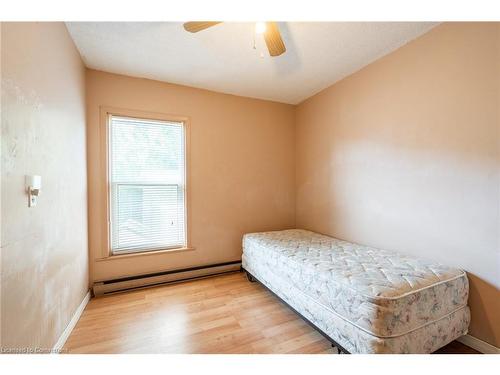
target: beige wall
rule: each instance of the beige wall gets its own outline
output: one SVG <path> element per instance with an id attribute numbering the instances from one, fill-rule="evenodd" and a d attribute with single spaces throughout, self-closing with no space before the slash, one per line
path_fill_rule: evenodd
<path id="1" fill-rule="evenodd" d="M 442 24 L 414 41 L 300 104 L 297 109 L 296 126 L 296 225 L 358 243 L 402 251 L 467 269 L 471 283 L 470 305 L 472 310 L 471 334 L 496 346 L 500 344 L 499 304 L 500 268 L 499 239 L 499 122 L 500 24 L 462 24 Z"/>
<path id="2" fill-rule="evenodd" d="M 242 233 L 254 231 L 302 227 L 360 243 L 412 253 L 466 269 L 471 281 L 472 334 L 499 347 L 500 340 L 499 315 L 500 223 L 500 139 L 499 135 L 500 81 L 500 26 L 496 24 L 445 24 L 302 103 L 298 107 L 228 95 L 159 82 L 87 70 L 85 78 L 83 65 L 63 24 L 47 23 L 1 24 L 2 70 L 2 134 L 1 343 L 3 347 L 52 347 L 87 291 L 87 244 L 85 146 L 85 87 L 86 91 L 89 235 L 92 280 L 240 259 Z M 187 116 L 191 119 L 191 240 L 197 250 L 101 260 L 104 198 L 99 192 L 100 165 L 99 106 L 106 106 Z M 24 186 L 24 174 L 42 174 L 43 189 L 37 208 L 28 209 Z"/>
<path id="3" fill-rule="evenodd" d="M 237 260 L 241 259 L 241 239 L 245 232 L 290 228 L 294 227 L 294 106 L 216 93 L 208 91 L 154 81 L 88 70 L 87 75 L 88 154 L 89 176 L 89 238 L 92 259 L 91 278 L 97 280 L 129 275 Z M 101 244 L 105 222 L 105 194 L 100 194 L 99 185 L 102 175 L 99 150 L 99 106 L 107 106 L 144 111 L 186 116 L 190 117 L 190 199 L 191 219 L 190 236 L 194 251 L 174 252 L 98 260 L 106 251 Z"/>
<path id="4" fill-rule="evenodd" d="M 2 190 L 1 230 L 1 336 L 3 348 L 52 348 L 65 328 L 88 290 L 88 254 L 87 243 L 85 117 L 84 66 L 63 23 L 2 23 L 2 52 L 1 56 L 2 72 L 1 120 L 2 134 L 1 186 Z M 37 207 L 28 208 L 24 185 L 24 174 L 38 174 L 42 176 L 42 190 Z"/>

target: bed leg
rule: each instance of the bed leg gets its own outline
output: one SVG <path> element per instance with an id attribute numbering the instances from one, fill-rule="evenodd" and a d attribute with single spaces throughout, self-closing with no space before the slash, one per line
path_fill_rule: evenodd
<path id="1" fill-rule="evenodd" d="M 331 346 L 332 344 L 332 348 L 335 348 L 337 352 L 336 354 L 348 354 L 348 353 L 344 351 L 344 350 L 332 343 Z"/>
<path id="2" fill-rule="evenodd" d="M 254 283 L 252 282 L 256 282 L 255 278 L 248 272 L 246 271 L 245 270 L 248 281 Z"/>

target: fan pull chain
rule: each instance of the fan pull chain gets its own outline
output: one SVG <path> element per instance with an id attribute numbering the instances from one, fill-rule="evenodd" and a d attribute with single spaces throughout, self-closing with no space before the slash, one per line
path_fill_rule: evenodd
<path id="1" fill-rule="evenodd" d="M 257 50 L 256 45 L 255 33 L 253 33 L 253 49 L 256 50 Z M 262 51 L 260 52 L 259 53 L 260 58 L 264 58 L 264 54 Z"/>

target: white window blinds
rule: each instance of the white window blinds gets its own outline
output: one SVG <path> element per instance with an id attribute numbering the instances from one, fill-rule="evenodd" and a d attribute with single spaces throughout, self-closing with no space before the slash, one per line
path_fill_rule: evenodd
<path id="1" fill-rule="evenodd" d="M 110 221 L 111 245 L 112 253 L 133 252 L 182 247 L 186 245 L 185 180 L 185 143 L 184 124 L 182 123 L 110 116 L 109 141 Z"/>

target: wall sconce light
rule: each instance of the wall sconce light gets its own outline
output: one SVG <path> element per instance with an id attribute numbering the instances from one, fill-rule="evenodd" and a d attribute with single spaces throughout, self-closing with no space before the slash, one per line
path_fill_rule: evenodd
<path id="1" fill-rule="evenodd" d="M 41 187 L 41 176 L 37 175 L 26 175 L 25 178 L 25 184 L 26 188 L 29 198 L 28 203 L 28 207 L 32 207 L 36 206 Z"/>

